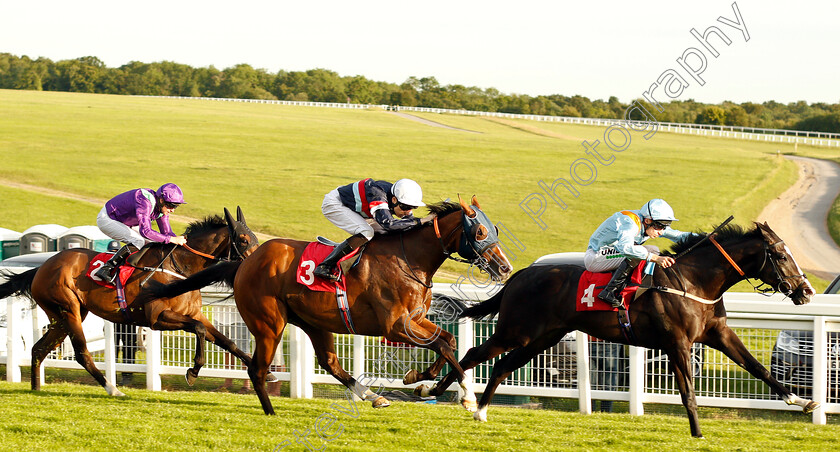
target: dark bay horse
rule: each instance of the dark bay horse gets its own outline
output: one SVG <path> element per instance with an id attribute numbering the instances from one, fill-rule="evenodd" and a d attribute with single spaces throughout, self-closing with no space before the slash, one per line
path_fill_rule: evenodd
<path id="1" fill-rule="evenodd" d="M 204 343 L 205 339 L 234 354 L 246 364 L 250 362 L 250 356 L 219 332 L 201 312 L 201 295 L 196 291 L 175 297 L 139 303 L 135 298 L 146 278 L 163 283 L 193 274 L 218 262 L 221 258 L 242 260 L 254 251 L 259 245 L 256 237 L 246 225 L 241 209 L 237 209 L 237 220 L 225 209 L 225 218 L 215 216 L 190 224 L 184 233 L 189 248 L 166 244 L 148 244 L 145 252 L 136 264 L 137 268 L 125 285 L 125 297 L 128 307 L 124 313 L 118 306 L 115 289 L 99 285 L 86 275 L 90 263 L 99 253 L 91 250 L 78 248 L 61 251 L 36 268 L 20 274 L 6 273 L 2 275 L 8 281 L 0 285 L 0 299 L 16 294 L 26 295 L 36 302 L 51 319 L 47 332 L 32 348 L 31 385 L 33 390 L 40 390 L 40 367 L 45 357 L 69 335 L 74 348 L 76 361 L 83 366 L 110 395 L 124 396 L 95 366 L 87 347 L 82 322 L 89 312 L 115 323 L 126 323 L 149 327 L 156 330 L 182 330 L 194 333 L 197 339 L 194 367 L 187 371 L 187 381 L 192 384 L 204 362 Z"/>
<path id="2" fill-rule="evenodd" d="M 719 350 L 755 377 L 763 381 L 787 403 L 800 405 L 807 414 L 819 406 L 816 402 L 799 398 L 781 384 L 752 356 L 738 337 L 726 324 L 726 311 L 721 297 L 726 290 L 745 278 L 758 279 L 790 297 L 795 305 L 807 304 L 815 292 L 783 242 L 766 224 L 757 224 L 748 232 L 737 226 L 726 226 L 715 236 L 718 242 L 735 264 L 729 262 L 722 251 L 701 236 L 695 236 L 673 246 L 671 252 L 678 254 L 698 244 L 696 248 L 676 260 L 676 264 L 668 269 L 656 268 L 651 286 L 676 289 L 680 294 L 650 289 L 630 304 L 629 315 L 636 341 L 631 345 L 662 350 L 666 353 L 689 419 L 691 435 L 702 438 L 698 419 L 691 361 L 691 344 L 698 342 Z M 579 279 L 584 269 L 582 265 L 532 265 L 514 274 L 497 295 L 462 312 L 461 317 L 481 318 L 499 314 L 495 332 L 481 345 L 470 350 L 460 362 L 462 369 L 470 369 L 505 352 L 510 352 L 496 363 L 474 416 L 476 420 L 487 421 L 486 410 L 499 384 L 513 372 L 556 343 L 568 332 L 576 330 L 616 343 L 630 344 L 617 321 L 615 312 L 577 311 L 575 298 Z M 453 375 L 448 375 L 430 391 L 418 391 L 438 396 L 454 381 Z M 695 300 L 690 296 L 702 298 L 706 303 Z M 682 296 L 683 290 L 691 295 Z"/>
<path id="3" fill-rule="evenodd" d="M 379 236 L 368 243 L 358 264 L 347 275 L 347 296 L 355 334 L 381 336 L 391 341 L 409 343 L 435 351 L 440 357 L 423 373 L 412 370 L 404 377 L 405 384 L 434 379 L 445 363 L 452 365 L 459 382 L 463 381 L 463 373 L 453 352 L 457 349 L 453 335 L 439 328 L 425 317 L 431 302 L 432 277 L 449 255 L 456 252 L 489 272 L 493 280 L 503 280 L 510 272 L 510 263 L 499 246 L 495 227 L 484 214 L 473 196 L 471 205 L 446 202 L 429 206 L 431 214 L 422 220 L 421 226 L 406 232 Z M 255 350 L 248 372 L 265 414 L 275 414 L 265 387 L 265 376 L 287 324 L 291 323 L 301 328 L 310 338 L 321 366 L 362 399 L 371 401 L 374 407 L 387 406 L 389 402 L 359 383 L 340 366 L 335 350 L 333 333 L 351 333 L 343 321 L 333 292 L 314 292 L 296 281 L 296 270 L 307 242 L 288 239 L 274 239 L 265 243 L 243 262 L 226 264 L 203 271 L 186 280 L 164 287 L 150 288 L 153 297 L 170 296 L 215 282 L 226 282 L 233 286 L 236 305 L 255 340 Z"/>

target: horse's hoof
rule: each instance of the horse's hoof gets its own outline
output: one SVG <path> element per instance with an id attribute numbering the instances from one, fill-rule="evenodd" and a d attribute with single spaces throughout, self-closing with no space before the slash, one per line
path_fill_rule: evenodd
<path id="1" fill-rule="evenodd" d="M 820 407 L 820 403 L 813 401 L 809 401 L 803 409 L 803 412 L 807 414 L 811 413 Z"/>
<path id="2" fill-rule="evenodd" d="M 196 380 L 198 375 L 191 369 L 188 369 L 185 376 L 186 381 L 189 386 L 193 386 Z"/>
<path id="3" fill-rule="evenodd" d="M 483 408 L 485 409 L 475 411 L 473 415 L 473 418 L 477 421 L 482 422 L 486 422 L 487 420 L 486 408 Z"/>
<path id="4" fill-rule="evenodd" d="M 473 400 L 462 399 L 461 404 L 467 411 L 472 413 L 476 413 L 478 408 L 477 404 L 477 400 Z M 486 421 L 486 415 L 484 420 Z"/>
<path id="5" fill-rule="evenodd" d="M 389 401 L 384 397 L 380 396 L 375 399 L 372 403 L 372 407 L 375 408 L 382 408 L 390 406 L 390 401 Z"/>
<path id="6" fill-rule="evenodd" d="M 415 396 L 422 397 L 426 397 L 430 396 L 430 387 L 424 384 L 421 384 L 416 387 L 415 388 L 413 392 Z"/>
<path id="7" fill-rule="evenodd" d="M 403 384 L 408 385 L 413 384 L 421 380 L 421 375 L 416 369 L 411 369 L 405 375 L 403 380 Z"/>
<path id="8" fill-rule="evenodd" d="M 278 382 L 281 380 L 269 371 L 266 375 L 265 380 L 268 383 L 273 383 Z"/>

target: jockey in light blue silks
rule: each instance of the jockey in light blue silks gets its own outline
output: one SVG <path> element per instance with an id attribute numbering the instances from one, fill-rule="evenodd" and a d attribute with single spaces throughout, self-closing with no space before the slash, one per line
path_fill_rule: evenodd
<path id="1" fill-rule="evenodd" d="M 644 260 L 655 262 L 665 268 L 672 266 L 675 260 L 667 256 L 660 256 L 657 246 L 641 245 L 650 238 L 664 237 L 676 242 L 692 234 L 673 229 L 669 226 L 676 219 L 672 208 L 662 199 L 651 199 L 640 210 L 628 210 L 617 212 L 604 221 L 591 236 L 584 258 L 584 264 L 587 270 L 597 272 L 615 271 L 609 283 L 597 296 L 614 307 L 621 307 L 620 291 L 624 289 L 635 265 Z"/>
<path id="2" fill-rule="evenodd" d="M 127 191 L 116 196 L 107 202 L 97 216 L 97 225 L 101 231 L 113 239 L 127 243 L 93 275 L 104 281 L 113 282 L 115 271 L 125 260 L 128 255 L 142 248 L 148 242 L 173 243 L 179 245 L 186 245 L 186 238 L 173 233 L 169 223 L 169 215 L 181 204 L 186 204 L 181 190 L 175 183 L 166 183 L 156 190 L 144 188 Z M 150 223 L 154 218 L 160 232 L 153 230 Z"/>

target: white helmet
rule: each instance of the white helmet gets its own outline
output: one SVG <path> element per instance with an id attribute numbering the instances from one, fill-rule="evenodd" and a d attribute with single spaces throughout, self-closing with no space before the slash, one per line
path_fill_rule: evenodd
<path id="1" fill-rule="evenodd" d="M 641 209 L 641 213 L 643 217 L 656 221 L 678 221 L 674 216 L 674 211 L 668 203 L 661 199 L 652 199 L 645 204 Z"/>
<path id="2" fill-rule="evenodd" d="M 426 205 L 422 201 L 422 190 L 418 183 L 410 179 L 400 179 L 393 184 L 392 189 L 392 193 L 396 198 L 398 202 L 409 206 L 420 207 Z"/>

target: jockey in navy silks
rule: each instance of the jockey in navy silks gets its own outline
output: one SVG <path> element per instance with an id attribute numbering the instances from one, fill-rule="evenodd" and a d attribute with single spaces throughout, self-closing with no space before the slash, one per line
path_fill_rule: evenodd
<path id="1" fill-rule="evenodd" d="M 408 179 L 401 179 L 394 183 L 369 178 L 336 188 L 325 195 L 321 210 L 328 220 L 352 236 L 337 246 L 313 272 L 315 276 L 330 280 L 337 280 L 336 265 L 338 261 L 373 238 L 375 230 L 367 220 L 374 221 L 387 232 L 408 230 L 420 224 L 420 220 L 411 215 L 414 209 L 426 205 L 422 201 L 422 190 L 415 181 Z"/>
<path id="2" fill-rule="evenodd" d="M 660 256 L 658 247 L 642 244 L 650 238 L 664 237 L 676 242 L 692 234 L 672 229 L 669 225 L 674 221 L 678 221 L 674 216 L 674 210 L 663 199 L 651 199 L 640 210 L 628 210 L 617 212 L 604 221 L 591 236 L 584 258 L 584 265 L 588 271 L 597 272 L 615 271 L 607 286 L 597 296 L 614 307 L 622 306 L 620 292 L 625 286 L 635 266 L 642 260 L 654 262 L 665 268 L 672 266 L 675 260 L 668 256 Z"/>
<path id="3" fill-rule="evenodd" d="M 107 202 L 97 216 L 97 225 L 101 231 L 113 239 L 127 243 L 93 275 L 104 281 L 113 282 L 117 269 L 126 259 L 128 255 L 142 248 L 148 242 L 172 243 L 178 245 L 186 245 L 186 238 L 173 233 L 169 223 L 169 215 L 181 204 L 186 204 L 181 190 L 175 183 L 167 183 L 155 190 L 143 188 L 128 191 L 118 195 Z M 150 225 L 153 218 L 156 222 L 160 232 L 154 231 Z"/>

